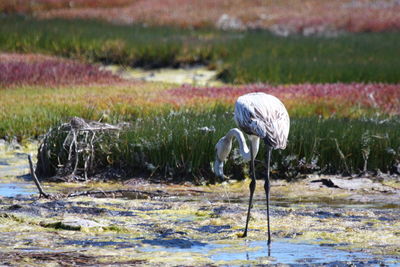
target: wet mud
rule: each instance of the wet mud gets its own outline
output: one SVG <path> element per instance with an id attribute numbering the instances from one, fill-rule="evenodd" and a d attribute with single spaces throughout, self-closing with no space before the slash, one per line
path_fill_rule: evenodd
<path id="1" fill-rule="evenodd" d="M 317 266 L 347 266 L 351 264 L 358 266 L 382 265 L 395 266 L 400 264 L 400 203 L 397 182 L 392 182 L 393 191 L 385 193 L 375 190 L 353 190 L 329 187 L 315 183 L 315 177 L 310 177 L 299 182 L 273 181 L 272 188 L 271 225 L 273 242 L 269 248 L 266 241 L 267 223 L 265 199 L 261 180 L 259 181 L 251 216 L 248 237 L 244 239 L 239 237 L 245 224 L 248 196 L 248 181 L 208 186 L 153 184 L 135 180 L 123 183 L 43 184 L 46 191 L 69 193 L 75 191 L 129 189 L 159 193 L 149 197 L 137 197 L 129 195 L 108 196 L 104 195 L 63 198 L 50 200 L 38 198 L 38 194 L 0 197 L 0 264 L 13 266 L 53 264 L 66 266 L 75 265 L 164 265 L 168 266 L 187 265 L 221 265 L 286 264 L 296 266 L 312 265 Z"/>
<path id="2" fill-rule="evenodd" d="M 0 158 L 0 264 L 7 266 L 35 266 L 52 265 L 59 266 L 86 265 L 107 266 L 111 265 L 168 266 L 185 266 L 223 265 L 236 266 L 262 264 L 300 266 L 379 266 L 400 266 L 400 178 L 395 176 L 360 177 L 309 176 L 299 181 L 289 182 L 278 180 L 272 182 L 271 228 L 273 241 L 270 248 L 267 244 L 267 227 L 266 204 L 262 181 L 258 181 L 250 220 L 248 238 L 241 238 L 247 214 L 249 181 L 231 181 L 217 185 L 203 186 L 150 183 L 138 178 L 123 182 L 105 183 L 43 183 L 44 190 L 59 197 L 55 199 L 41 199 L 28 173 L 27 154 L 36 151 L 36 145 L 21 146 L 15 143 L 15 147 L 2 146 Z M 87 196 L 64 197 L 74 192 L 94 192 Z"/>

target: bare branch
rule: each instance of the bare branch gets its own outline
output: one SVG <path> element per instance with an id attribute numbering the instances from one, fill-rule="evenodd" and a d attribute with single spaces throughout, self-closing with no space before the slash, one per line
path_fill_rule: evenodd
<path id="1" fill-rule="evenodd" d="M 38 179 L 35 173 L 32 160 L 30 153 L 28 156 L 28 160 L 29 162 L 31 175 L 39 191 L 40 196 L 44 196 L 45 198 L 49 198 L 52 196 L 44 192 Z"/>

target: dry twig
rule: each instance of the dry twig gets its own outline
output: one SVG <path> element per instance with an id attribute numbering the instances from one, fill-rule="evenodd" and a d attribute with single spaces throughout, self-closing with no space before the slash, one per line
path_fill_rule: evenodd
<path id="1" fill-rule="evenodd" d="M 44 192 L 38 179 L 35 173 L 35 171 L 33 165 L 32 159 L 30 153 L 28 156 L 28 160 L 29 162 L 31 175 L 39 191 L 39 197 L 44 196 L 42 197 L 49 198 L 52 196 Z"/>
<path id="2" fill-rule="evenodd" d="M 107 150 L 115 138 L 118 138 L 120 130 L 125 126 L 121 127 L 105 123 L 101 123 L 96 121 L 87 121 L 78 117 L 73 117 L 69 123 L 64 123 L 48 132 L 40 145 L 38 159 L 39 157 L 37 174 L 41 177 L 52 177 L 52 180 L 77 181 L 87 181 L 108 164 L 104 159 L 104 155 L 108 154 Z"/>

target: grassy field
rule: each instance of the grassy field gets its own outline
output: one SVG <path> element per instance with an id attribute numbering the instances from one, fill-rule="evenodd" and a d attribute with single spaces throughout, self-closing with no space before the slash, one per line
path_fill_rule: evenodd
<path id="1" fill-rule="evenodd" d="M 235 127 L 230 109 L 225 106 L 217 105 L 206 111 L 187 109 L 166 112 L 152 116 L 142 116 L 131 121 L 131 127 L 121 133 L 118 137 L 105 138 L 96 150 L 96 158 L 99 170 L 109 166 L 125 172 L 128 176 L 141 174 L 154 175 L 177 180 L 190 180 L 199 183 L 212 180 L 213 176 L 211 168 L 215 155 L 214 145 L 229 129 Z M 272 167 L 273 177 L 292 179 L 301 174 L 307 173 L 352 174 L 369 171 L 391 172 L 395 170 L 399 157 L 399 151 L 400 143 L 398 137 L 400 133 L 400 124 L 398 118 L 388 119 L 348 119 L 334 118 L 324 119 L 316 117 L 292 117 L 290 135 L 288 147 L 282 151 L 273 152 Z M 247 168 L 238 155 L 238 151 L 234 151 L 225 167 L 226 173 L 238 179 L 246 177 L 246 171 L 238 171 Z M 66 134 L 60 133 L 50 144 L 51 158 L 53 162 L 65 162 L 68 155 L 60 146 L 64 141 Z M 259 177 L 265 173 L 263 165 L 259 164 L 257 170 Z M 264 147 L 262 146 L 257 160 L 264 160 Z M 56 174 L 56 170 L 48 170 L 52 175 Z M 83 169 L 83 158 L 78 166 Z M 88 138 L 82 133 L 81 139 Z M 60 152 L 64 151 L 64 155 L 60 156 Z"/>
<path id="2" fill-rule="evenodd" d="M 377 84 L 327 85 L 306 85 L 273 87 L 265 85 L 235 87 L 193 88 L 186 86 L 176 88 L 170 85 L 143 83 L 123 83 L 121 84 L 57 86 L 53 87 L 39 86 L 14 86 L 0 91 L 0 137 L 9 139 L 16 136 L 21 140 L 42 135 L 49 129 L 69 120 L 73 116 L 113 123 L 127 120 L 132 126 L 121 133 L 118 139 L 112 138 L 101 144 L 108 149 L 99 149 L 95 159 L 103 159 L 100 163 L 103 167 L 111 166 L 123 170 L 129 175 L 148 173 L 176 179 L 188 179 L 199 183 L 213 178 L 211 171 L 211 163 L 214 159 L 214 145 L 230 128 L 235 127 L 233 119 L 233 103 L 238 95 L 253 91 L 264 91 L 280 96 L 288 108 L 291 116 L 291 130 L 287 150 L 273 152 L 273 177 L 292 178 L 302 173 L 318 172 L 327 173 L 358 173 L 362 171 L 375 171 L 392 172 L 399 160 L 400 148 L 399 138 L 400 130 L 398 104 L 386 106 L 385 97 L 399 91 L 398 86 Z M 235 151 L 226 165 L 226 174 L 235 174 L 235 178 L 242 178 L 243 163 Z M 368 96 L 377 92 L 383 93 L 371 103 Z M 54 148 L 63 142 L 57 136 Z M 260 176 L 264 170 L 259 164 L 258 170 Z M 262 160 L 263 156 L 262 147 L 258 159 Z M 54 151 L 55 161 L 60 152 Z M 348 95 L 354 95 L 355 103 Z M 360 91 L 358 95 L 354 94 L 354 90 Z M 294 90 L 300 94 L 291 94 Z"/>
<path id="3" fill-rule="evenodd" d="M 38 52 L 95 62 L 110 63 L 149 68 L 172 66 L 172 67 L 185 66 L 201 63 L 218 70 L 220 78 L 226 82 L 243 84 L 247 83 L 262 82 L 277 84 L 295 83 L 376 82 L 397 83 L 400 79 L 399 49 L 400 35 L 395 32 L 360 34 L 345 34 L 330 38 L 324 37 L 305 37 L 301 36 L 279 37 L 263 31 L 248 32 L 220 31 L 210 29 L 194 30 L 161 27 L 119 26 L 95 21 L 73 20 L 48 20 L 41 21 L 26 17 L 2 16 L 0 20 L 0 49 L 4 51 L 26 52 Z"/>
<path id="4" fill-rule="evenodd" d="M 173 27 L 148 27 L 137 25 L 114 25 L 92 20 L 68 20 L 62 19 L 40 20 L 27 16 L 1 15 L 0 20 L 0 78 L 0 138 L 23 140 L 39 137 L 74 116 L 108 123 L 129 122 L 131 127 L 122 131 L 117 138 L 106 138 L 96 156 L 102 169 L 110 167 L 124 171 L 128 176 L 142 174 L 201 182 L 212 180 L 211 164 L 214 159 L 214 144 L 234 125 L 232 112 L 235 99 L 244 93 L 260 91 L 272 94 L 280 98 L 288 108 L 291 118 L 291 128 L 287 150 L 273 153 L 273 176 L 292 179 L 303 173 L 325 173 L 398 172 L 397 167 L 400 160 L 399 126 L 400 104 L 400 51 L 398 47 L 400 36 L 398 32 L 355 33 L 342 33 L 334 37 L 293 35 L 285 37 L 274 35 L 267 31 L 222 31 L 211 28 L 194 29 Z M 218 87 L 196 87 L 127 81 L 99 68 L 99 63 L 148 68 L 171 67 L 184 67 L 202 64 L 217 70 L 221 79 L 229 84 Z M 226 165 L 226 173 L 242 179 L 247 169 L 235 149 Z M 62 152 L 51 151 L 52 159 L 57 163 Z M 53 148 L 60 148 L 60 137 L 56 137 Z M 258 163 L 257 171 L 261 176 L 265 168 Z M 121 7 L 129 2 L 120 1 Z M 262 150 L 258 158 L 263 160 Z"/>

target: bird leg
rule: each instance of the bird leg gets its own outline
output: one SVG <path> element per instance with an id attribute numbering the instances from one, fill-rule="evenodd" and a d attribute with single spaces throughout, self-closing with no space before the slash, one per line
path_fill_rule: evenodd
<path id="1" fill-rule="evenodd" d="M 250 217 L 250 209 L 251 211 L 253 197 L 256 185 L 255 169 L 254 164 L 254 159 L 253 152 L 254 154 L 253 148 L 254 147 L 250 146 L 250 151 L 251 161 L 250 166 L 251 178 L 252 180 L 249 186 L 250 192 L 250 196 L 248 210 L 246 222 L 245 230 L 242 236 L 242 237 L 246 237 L 247 235 L 248 225 Z"/>
<path id="2" fill-rule="evenodd" d="M 267 174 L 264 185 L 265 192 L 266 194 L 267 209 L 267 213 L 268 233 L 268 244 L 269 246 L 271 242 L 270 223 L 269 207 L 270 197 L 270 164 L 272 148 L 268 145 L 266 145 L 266 158 Z"/>

